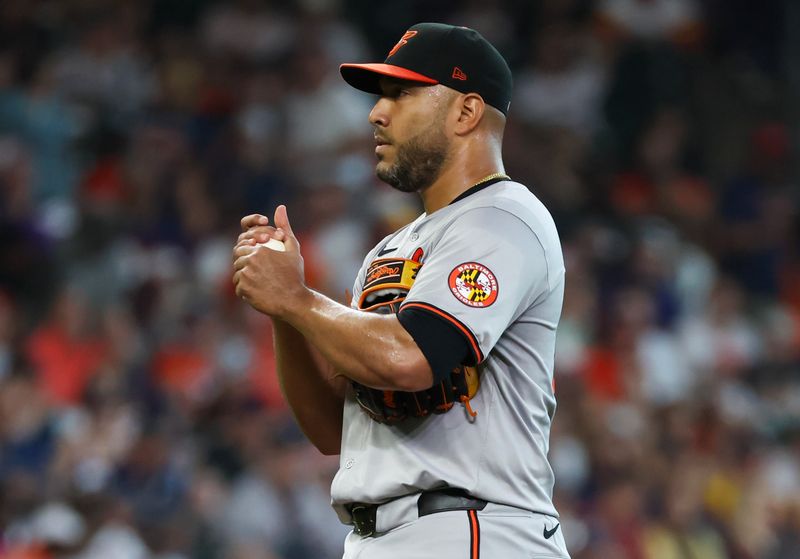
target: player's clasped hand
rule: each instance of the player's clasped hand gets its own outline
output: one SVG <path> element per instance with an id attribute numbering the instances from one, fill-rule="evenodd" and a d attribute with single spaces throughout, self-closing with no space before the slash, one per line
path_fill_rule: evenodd
<path id="1" fill-rule="evenodd" d="M 247 216 L 241 220 L 242 231 L 233 250 L 233 281 L 237 296 L 243 299 L 258 311 L 277 317 L 282 316 L 305 290 L 303 261 L 299 244 L 292 231 L 285 206 L 281 205 L 275 210 L 274 227 L 267 224 L 270 222 L 266 216 L 255 214 Z M 259 245 L 268 241 L 271 238 L 282 241 L 286 248 L 286 252 L 279 252 Z"/>

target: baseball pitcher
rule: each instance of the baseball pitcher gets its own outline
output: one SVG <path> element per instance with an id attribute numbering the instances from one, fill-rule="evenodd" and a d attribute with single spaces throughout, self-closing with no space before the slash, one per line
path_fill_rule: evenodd
<path id="1" fill-rule="evenodd" d="M 556 406 L 553 384 L 555 338 L 562 305 L 565 269 L 558 234 L 550 214 L 532 192 L 505 174 L 500 150 L 512 93 L 512 75 L 502 55 L 474 29 L 424 22 L 410 28 L 391 49 L 383 63 L 341 65 L 341 74 L 350 85 L 378 96 L 368 119 L 374 129 L 377 177 L 399 190 L 420 195 L 426 210 L 416 220 L 382 240 L 367 255 L 355 281 L 350 308 L 333 301 L 305 286 L 301 253 L 284 205 L 277 208 L 272 225 L 263 215 L 245 216 L 234 254 L 234 281 L 238 295 L 258 310 L 273 317 L 278 371 L 284 394 L 305 434 L 323 453 L 340 455 L 340 467 L 332 485 L 332 503 L 342 521 L 353 526 L 344 548 L 345 559 L 433 558 L 440 559 L 515 558 L 569 558 L 559 519 L 552 502 L 553 474 L 547 458 L 550 429 Z"/>

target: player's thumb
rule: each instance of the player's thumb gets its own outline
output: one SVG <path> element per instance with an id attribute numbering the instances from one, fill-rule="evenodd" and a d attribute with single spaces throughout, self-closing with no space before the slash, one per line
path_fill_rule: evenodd
<path id="1" fill-rule="evenodd" d="M 284 242 L 287 246 L 287 249 L 294 250 L 299 249 L 299 243 L 293 232 L 288 216 L 286 205 L 279 205 L 276 209 L 273 222 L 276 228 L 282 229 L 285 234 Z"/>

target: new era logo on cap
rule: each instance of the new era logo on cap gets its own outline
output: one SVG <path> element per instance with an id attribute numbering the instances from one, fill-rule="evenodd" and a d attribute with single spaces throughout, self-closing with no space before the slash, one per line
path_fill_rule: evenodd
<path id="1" fill-rule="evenodd" d="M 443 85 L 464 93 L 477 93 L 490 105 L 507 114 L 512 92 L 512 79 L 511 72 L 506 62 L 497 50 L 476 31 L 468 28 L 435 23 L 420 23 L 407 30 L 390 51 L 383 63 L 343 64 L 339 68 L 344 79 L 352 86 L 370 93 L 381 94 L 380 76 L 392 77 L 425 85 Z"/>

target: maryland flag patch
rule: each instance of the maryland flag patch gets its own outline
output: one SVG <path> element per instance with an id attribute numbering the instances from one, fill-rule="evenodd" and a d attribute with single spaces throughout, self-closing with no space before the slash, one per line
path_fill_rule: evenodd
<path id="1" fill-rule="evenodd" d="M 461 302 L 467 306 L 481 308 L 490 306 L 496 300 L 498 293 L 498 283 L 493 273 L 487 267 L 475 262 L 468 262 L 459 265 L 453 269 L 449 276 L 448 282 L 451 293 Z"/>

